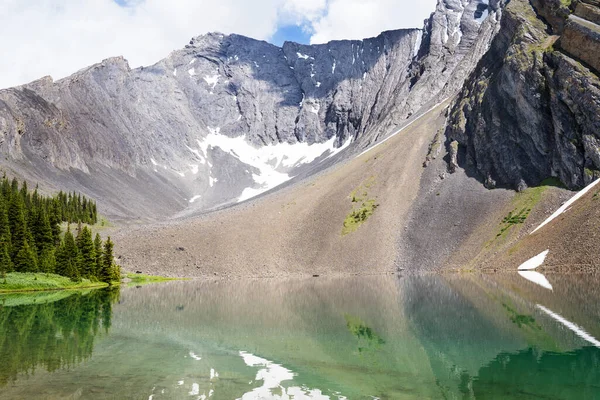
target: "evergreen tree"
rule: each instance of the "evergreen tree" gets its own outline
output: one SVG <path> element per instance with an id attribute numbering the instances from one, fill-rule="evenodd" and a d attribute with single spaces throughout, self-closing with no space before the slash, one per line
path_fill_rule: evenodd
<path id="1" fill-rule="evenodd" d="M 81 277 L 77 268 L 76 262 L 72 261 L 74 260 L 69 259 L 66 263 L 64 276 L 65 276 L 69 277 L 72 281 L 76 282 L 80 282 L 81 281 Z"/>
<path id="2" fill-rule="evenodd" d="M 3 240 L 0 244 L 0 278 L 6 281 L 6 273 L 13 271 L 13 265 L 9 253 L 9 249 L 8 244 Z"/>
<path id="3" fill-rule="evenodd" d="M 95 274 L 96 277 L 100 278 L 102 269 L 103 251 L 103 244 L 100 235 L 97 233 L 95 237 L 94 243 L 94 247 L 96 259 Z"/>
<path id="4" fill-rule="evenodd" d="M 59 222 L 62 220 L 60 212 L 60 207 L 57 200 L 53 198 L 51 205 L 49 215 L 49 221 L 51 228 L 55 246 L 59 245 L 61 237 L 61 230 Z"/>
<path id="5" fill-rule="evenodd" d="M 63 276 L 67 276 L 67 266 L 69 259 L 66 249 L 65 241 L 61 240 L 56 250 L 55 255 L 55 267 L 54 271 L 55 273 Z"/>
<path id="6" fill-rule="evenodd" d="M 2 179 L 2 185 L 1 189 L 2 195 L 3 198 L 8 201 L 10 199 L 11 191 L 11 187 L 8 179 L 4 173 L 4 175 Z"/>
<path id="7" fill-rule="evenodd" d="M 0 200 L 0 242 L 6 242 L 7 248 L 10 256 L 11 250 L 11 235 L 7 209 L 5 200 Z"/>
<path id="8" fill-rule="evenodd" d="M 20 250 L 22 245 L 26 240 L 28 235 L 26 231 L 27 229 L 25 220 L 24 207 L 22 198 L 19 196 L 17 191 L 15 195 L 11 197 L 11 200 L 8 211 L 9 226 L 11 234 L 12 250 L 11 257 L 14 259 Z"/>
<path id="9" fill-rule="evenodd" d="M 50 249 L 55 247 L 55 241 L 54 237 L 48 216 L 45 210 L 43 208 L 39 214 L 38 212 L 37 218 L 35 224 L 35 229 L 34 238 L 40 256 L 44 249 Z"/>
<path id="10" fill-rule="evenodd" d="M 114 282 L 119 282 L 121 279 L 121 268 L 118 264 L 114 263 L 113 262 L 112 275 L 111 280 Z"/>
<path id="11" fill-rule="evenodd" d="M 102 263 L 102 267 L 99 278 L 103 282 L 111 284 L 113 278 L 115 274 L 114 267 L 114 262 L 113 249 L 114 245 L 109 236 L 104 245 L 104 251 Z"/>
<path id="12" fill-rule="evenodd" d="M 41 252 L 39 259 L 39 265 L 38 267 L 40 272 L 51 273 L 55 273 L 56 269 L 56 254 L 55 256 L 56 251 L 54 247 L 44 247 Z"/>
<path id="13" fill-rule="evenodd" d="M 37 258 L 36 254 L 34 250 L 29 244 L 27 240 L 23 240 L 23 242 L 14 260 L 15 268 L 17 272 L 37 272 L 38 268 L 37 262 Z"/>
<path id="14" fill-rule="evenodd" d="M 80 256 L 79 259 L 80 264 L 79 267 L 80 276 L 90 279 L 96 278 L 96 261 L 95 248 L 90 229 L 86 226 L 84 226 L 79 233 L 77 240 L 77 244 Z"/>
<path id="15" fill-rule="evenodd" d="M 14 177 L 11 183 L 11 197 L 17 194 L 19 190 L 19 184 L 17 179 L 15 178 Z"/>
<path id="16" fill-rule="evenodd" d="M 71 233 L 69 227 L 65 234 L 64 239 L 64 248 L 65 252 L 66 260 L 71 261 L 73 266 L 77 268 L 79 264 L 79 253 L 78 248 L 76 245 L 75 240 L 72 233 Z M 71 275 L 66 275 L 69 276 Z"/>
<path id="17" fill-rule="evenodd" d="M 82 231 L 82 223 L 80 219 L 78 222 L 78 224 L 76 230 L 77 235 L 77 240 L 80 240 L 80 238 Z"/>

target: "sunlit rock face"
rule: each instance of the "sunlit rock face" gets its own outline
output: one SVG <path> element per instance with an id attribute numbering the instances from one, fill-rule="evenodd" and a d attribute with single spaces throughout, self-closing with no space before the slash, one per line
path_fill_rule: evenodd
<path id="1" fill-rule="evenodd" d="M 245 200 L 277 186 L 296 176 L 309 174 L 344 156 L 363 149 L 396 129 L 411 116 L 456 92 L 488 47 L 499 26 L 502 5 L 496 0 L 441 0 L 424 28 L 384 32 L 375 38 L 358 41 L 336 41 L 321 45 L 284 44 L 282 48 L 238 35 L 209 34 L 193 38 L 183 49 L 177 50 L 154 65 L 131 70 L 125 58 L 110 58 L 55 83 L 50 76 L 20 87 L 0 91 L 0 124 L 2 163 L 24 177 L 60 187 L 82 191 L 106 203 L 108 215 L 126 217 L 165 217 L 179 213 L 205 210 Z"/>

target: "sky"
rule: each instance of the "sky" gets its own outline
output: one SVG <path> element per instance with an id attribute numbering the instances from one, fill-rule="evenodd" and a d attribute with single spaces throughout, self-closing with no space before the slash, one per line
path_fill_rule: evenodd
<path id="1" fill-rule="evenodd" d="M 125 56 L 132 68 L 153 64 L 166 56 L 173 50 L 182 48 L 193 37 L 210 32 L 235 33 L 281 45 L 285 40 L 315 44 L 340 39 L 359 39 L 376 36 L 382 31 L 403 28 L 422 28 L 424 19 L 434 11 L 436 0 L 0 0 L 0 88 L 23 84 L 47 75 L 60 79 L 108 57 Z"/>

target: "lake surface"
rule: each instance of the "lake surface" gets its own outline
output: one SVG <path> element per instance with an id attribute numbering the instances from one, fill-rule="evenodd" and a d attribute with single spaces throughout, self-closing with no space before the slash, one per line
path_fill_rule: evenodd
<path id="1" fill-rule="evenodd" d="M 600 279 L 585 275 L 545 275 L 546 282 L 536 283 L 516 273 L 486 276 L 472 275 L 359 277 L 348 279 L 318 278 L 287 280 L 190 281 L 78 293 L 60 293 L 0 297 L 0 398 L 5 399 L 422 399 L 600 399 Z"/>

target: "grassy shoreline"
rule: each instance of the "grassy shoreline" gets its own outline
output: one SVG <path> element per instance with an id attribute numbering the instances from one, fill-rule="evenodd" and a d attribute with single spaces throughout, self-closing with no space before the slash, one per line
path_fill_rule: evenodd
<path id="1" fill-rule="evenodd" d="M 25 293 L 51 291 L 58 291 L 98 289 L 110 286 L 104 282 L 93 282 L 85 278 L 80 282 L 73 282 L 69 278 L 55 274 L 37 273 L 20 273 L 14 272 L 6 274 L 6 282 L 0 278 L 0 294 Z M 149 275 L 128 273 L 122 276 L 124 283 L 131 285 L 142 285 L 183 279 Z M 118 286 L 122 282 L 113 282 L 113 286 Z"/>
<path id="2" fill-rule="evenodd" d="M 81 282 L 72 282 L 69 278 L 55 274 L 37 273 L 22 273 L 15 272 L 6 274 L 6 281 L 0 279 L 0 294 L 8 293 L 29 292 L 68 290 L 73 290 L 99 288 L 108 287 L 108 284 L 103 282 L 93 282 L 84 278 Z"/>
<path id="3" fill-rule="evenodd" d="M 136 285 L 137 286 L 146 285 L 148 284 L 164 282 L 176 280 L 188 280 L 185 278 L 172 278 L 160 276 L 156 276 L 143 274 L 127 273 L 124 277 L 126 280 L 123 282 L 130 286 Z"/>

